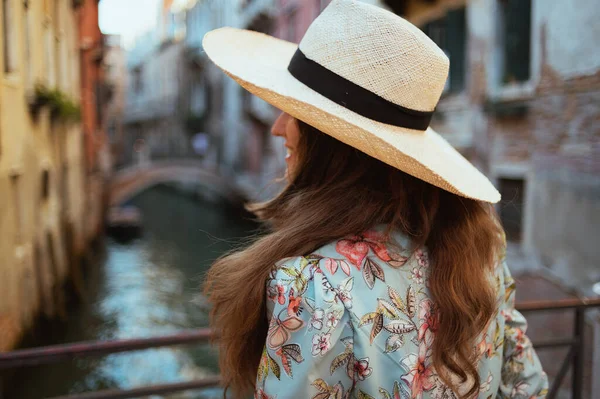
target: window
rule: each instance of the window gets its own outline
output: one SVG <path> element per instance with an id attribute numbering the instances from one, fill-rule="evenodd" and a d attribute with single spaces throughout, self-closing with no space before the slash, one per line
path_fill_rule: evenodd
<path id="1" fill-rule="evenodd" d="M 498 13 L 500 21 L 499 27 L 500 35 L 499 44 L 502 50 L 502 66 L 501 83 L 506 84 L 529 81 L 530 75 L 531 19 L 531 0 L 498 0 L 499 4 L 500 12 Z"/>
<path id="2" fill-rule="evenodd" d="M 143 72 L 141 67 L 138 67 L 133 70 L 133 80 L 134 88 L 133 88 L 135 93 L 141 93 L 143 90 Z"/>
<path id="3" fill-rule="evenodd" d="M 42 174 L 42 183 L 41 181 L 42 187 L 41 194 L 43 200 L 47 200 L 49 196 L 50 187 L 50 177 L 49 172 L 48 170 L 44 170 Z"/>
<path id="4" fill-rule="evenodd" d="M 448 80 L 446 84 L 445 92 L 459 92 L 464 89 L 465 81 L 466 47 L 466 26 L 465 7 L 460 9 L 450 10 L 443 18 L 430 22 L 423 27 L 423 31 L 445 52 L 450 61 L 450 68 Z"/>
<path id="5" fill-rule="evenodd" d="M 522 233 L 523 216 L 525 192 L 525 184 L 523 179 L 518 179 L 501 178 L 499 181 L 499 187 L 502 198 L 499 208 L 500 218 L 506 233 L 507 240 L 514 241 L 520 241 Z"/>
<path id="6" fill-rule="evenodd" d="M 16 70 L 17 64 L 17 52 L 16 39 L 14 36 L 14 31 L 13 4 L 13 0 L 2 0 L 3 32 L 4 66 L 4 73 L 10 73 Z"/>

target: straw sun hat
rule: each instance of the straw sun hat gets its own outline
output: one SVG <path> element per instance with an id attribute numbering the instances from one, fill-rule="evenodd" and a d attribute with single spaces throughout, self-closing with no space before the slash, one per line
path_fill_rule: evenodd
<path id="1" fill-rule="evenodd" d="M 419 29 L 400 17 L 383 9 L 353 0 L 333 0 L 309 28 L 299 45 L 256 32 L 231 28 L 222 28 L 206 33 L 202 45 L 212 61 L 247 90 L 294 117 L 375 158 L 440 188 L 461 196 L 493 203 L 500 201 L 500 195 L 490 181 L 429 126 L 430 120 L 444 87 L 448 73 L 449 61 L 444 52 Z"/>

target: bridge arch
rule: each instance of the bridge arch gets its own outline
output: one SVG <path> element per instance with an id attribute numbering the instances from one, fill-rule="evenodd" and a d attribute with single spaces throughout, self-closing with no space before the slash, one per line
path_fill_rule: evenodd
<path id="1" fill-rule="evenodd" d="M 234 204 L 241 203 L 247 197 L 241 188 L 236 185 L 232 180 L 206 169 L 201 162 L 192 160 L 179 160 L 175 161 L 164 161 L 154 162 L 146 166 L 135 166 L 123 169 L 116 173 L 110 183 L 109 196 L 109 207 L 120 206 L 146 190 L 159 184 L 172 183 L 192 186 L 197 185 L 228 202 Z"/>

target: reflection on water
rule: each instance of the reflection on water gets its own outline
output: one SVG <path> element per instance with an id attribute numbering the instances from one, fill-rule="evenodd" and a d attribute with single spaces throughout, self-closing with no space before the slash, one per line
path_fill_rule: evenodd
<path id="1" fill-rule="evenodd" d="M 131 203 L 142 211 L 144 222 L 144 237 L 124 246 L 108 239 L 104 258 L 87 271 L 87 301 L 72 311 L 67 324 L 45 326 L 35 339 L 37 346 L 77 341 L 154 336 L 207 325 L 207 315 L 199 305 L 199 288 L 203 274 L 214 259 L 235 245 L 243 237 L 249 235 L 256 226 L 239 214 L 224 207 L 217 207 L 186 197 L 170 188 L 158 187 L 144 193 Z M 148 350 L 27 369 L 13 378 L 15 385 L 14 398 L 32 399 L 107 388 L 129 388 L 141 385 L 175 382 L 217 373 L 217 365 L 213 350 L 207 345 L 201 345 Z M 180 395 L 176 397 L 204 397 L 200 392 L 190 396 Z"/>

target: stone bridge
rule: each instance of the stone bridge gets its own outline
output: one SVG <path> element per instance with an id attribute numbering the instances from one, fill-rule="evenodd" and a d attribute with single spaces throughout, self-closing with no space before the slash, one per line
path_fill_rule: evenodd
<path id="1" fill-rule="evenodd" d="M 240 203 L 246 196 L 244 191 L 233 181 L 205 168 L 201 162 L 194 160 L 167 160 L 163 161 L 155 161 L 145 166 L 134 166 L 117 171 L 114 175 L 110 184 L 109 195 L 109 206 L 120 206 L 142 192 L 154 186 L 165 183 L 172 183 L 192 186 L 196 185 L 201 187 L 212 196 L 217 196 L 231 203 Z"/>

